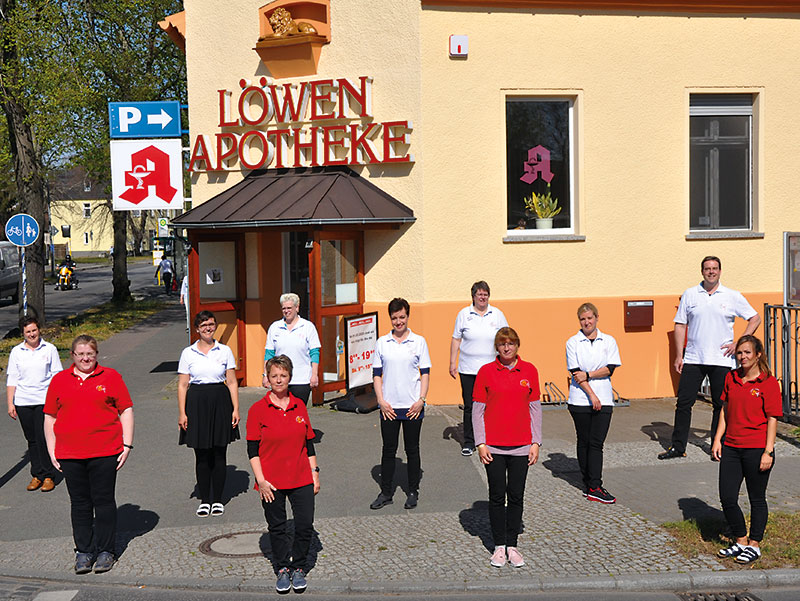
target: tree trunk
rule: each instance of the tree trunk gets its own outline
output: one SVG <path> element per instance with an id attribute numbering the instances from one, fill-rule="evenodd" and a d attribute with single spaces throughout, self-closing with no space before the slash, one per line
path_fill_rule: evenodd
<path id="1" fill-rule="evenodd" d="M 7 122 L 11 153 L 14 160 L 14 173 L 18 205 L 22 211 L 31 215 L 39 223 L 40 233 L 36 241 L 26 249 L 26 261 L 28 314 L 37 316 L 43 326 L 45 322 L 44 274 L 45 260 L 44 230 L 46 219 L 46 199 L 41 174 L 42 168 L 37 151 L 32 130 L 28 122 L 26 110 L 17 97 L 13 79 L 17 69 L 18 56 L 15 40 L 7 38 L 6 28 L 8 16 L 15 8 L 14 0 L 1 0 L 0 5 L 0 33 L 2 33 L 2 76 L 0 76 L 0 91 L 2 95 L 2 104 Z M 20 296 L 20 317 L 23 316 L 22 296 Z"/>
<path id="2" fill-rule="evenodd" d="M 127 217 L 128 215 L 126 211 L 113 211 L 113 218 L 114 240 L 114 255 L 113 274 L 112 281 L 113 287 L 112 302 L 119 304 L 125 303 L 131 300 L 130 285 L 130 281 L 127 275 Z"/>

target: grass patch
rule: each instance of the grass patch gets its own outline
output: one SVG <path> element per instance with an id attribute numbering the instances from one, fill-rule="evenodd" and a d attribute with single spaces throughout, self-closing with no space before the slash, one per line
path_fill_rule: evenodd
<path id="1" fill-rule="evenodd" d="M 796 534 L 800 529 L 800 513 L 771 512 L 762 544 L 762 558 L 750 566 L 740 566 L 732 560 L 718 560 L 731 569 L 743 569 L 800 568 L 800 540 Z M 731 541 L 724 534 L 727 530 L 727 524 L 723 518 L 706 517 L 666 523 L 662 526 L 676 539 L 678 551 L 690 558 L 702 555 L 710 555 L 714 557 L 719 549 L 730 545 Z"/>
<path id="2" fill-rule="evenodd" d="M 42 337 L 57 347 L 62 357 L 66 355 L 74 338 L 79 335 L 86 333 L 95 337 L 99 343 L 124 330 L 150 317 L 165 308 L 166 302 L 159 300 L 141 300 L 119 305 L 109 302 L 89 309 L 79 314 L 67 317 L 56 323 L 47 325 L 42 332 Z M 3 368 L 7 367 L 8 357 L 12 348 L 21 342 L 21 336 L 14 338 L 0 340 L 0 356 Z"/>

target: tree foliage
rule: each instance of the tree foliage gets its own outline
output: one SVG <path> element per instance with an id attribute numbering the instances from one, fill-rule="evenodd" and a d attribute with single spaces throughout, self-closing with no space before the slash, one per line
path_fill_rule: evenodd
<path id="1" fill-rule="evenodd" d="M 44 178 L 48 170 L 75 165 L 81 165 L 94 181 L 111 181 L 109 144 L 108 101 L 186 100 L 184 55 L 158 26 L 158 21 L 183 9 L 180 0 L 0 0 L 0 36 L 4 48 L 13 47 L 17 55 L 2 62 L 3 100 L 14 98 L 24 109 L 24 119 L 31 131 L 38 174 Z M 114 301 L 125 301 L 130 297 L 125 252 L 116 252 L 114 268 Z M 128 213 L 114 215 L 115 249 L 126 249 Z M 16 134 L 9 124 L 11 154 L 18 153 Z M 2 211 L 3 188 L 0 184 L 0 207 Z M 17 180 L 20 174 L 15 167 L 14 175 Z M 105 191 L 110 199 L 110 189 Z"/>

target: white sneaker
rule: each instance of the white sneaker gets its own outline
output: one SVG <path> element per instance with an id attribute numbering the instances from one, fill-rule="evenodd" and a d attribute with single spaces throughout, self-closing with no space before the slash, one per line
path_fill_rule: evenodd
<path id="1" fill-rule="evenodd" d="M 224 505 L 221 503 L 213 503 L 211 506 L 210 512 L 212 516 L 219 516 L 224 514 Z"/>

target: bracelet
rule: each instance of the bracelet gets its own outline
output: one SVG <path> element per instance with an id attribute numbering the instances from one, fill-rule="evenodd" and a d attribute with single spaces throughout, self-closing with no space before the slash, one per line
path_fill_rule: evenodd
<path id="1" fill-rule="evenodd" d="M 123 443 L 123 447 L 127 448 L 131 450 L 134 448 L 133 445 L 131 445 Z"/>

